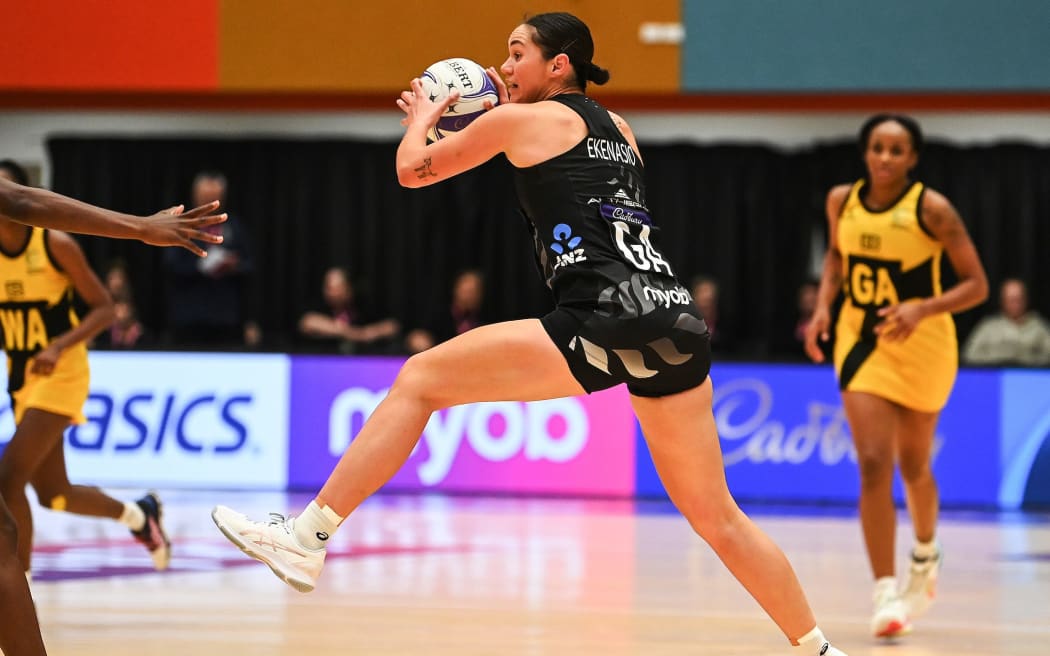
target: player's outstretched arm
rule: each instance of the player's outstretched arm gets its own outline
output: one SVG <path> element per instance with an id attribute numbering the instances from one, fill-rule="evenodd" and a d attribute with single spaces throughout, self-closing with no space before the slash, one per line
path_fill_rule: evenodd
<path id="1" fill-rule="evenodd" d="M 206 252 L 194 242 L 221 243 L 223 237 L 202 231 L 204 227 L 226 221 L 226 214 L 213 214 L 219 204 L 215 202 L 184 212 L 182 206 L 177 206 L 146 217 L 120 213 L 85 203 L 47 190 L 23 186 L 0 178 L 0 214 L 19 223 L 63 231 L 107 237 L 139 240 L 155 246 L 177 246 L 185 248 L 200 256 Z"/>

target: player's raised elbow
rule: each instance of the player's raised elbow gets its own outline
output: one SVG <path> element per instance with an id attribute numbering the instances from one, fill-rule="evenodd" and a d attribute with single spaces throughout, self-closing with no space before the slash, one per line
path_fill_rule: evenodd
<path id="1" fill-rule="evenodd" d="M 432 153 L 428 147 L 416 148 L 403 146 L 399 148 L 395 161 L 396 170 L 399 184 L 407 188 L 420 188 L 437 182 L 440 178 L 433 168 Z"/>
<path id="2" fill-rule="evenodd" d="M 410 188 L 418 188 L 424 186 L 423 182 L 416 169 L 400 162 L 397 165 L 397 175 L 399 184 L 403 187 Z"/>

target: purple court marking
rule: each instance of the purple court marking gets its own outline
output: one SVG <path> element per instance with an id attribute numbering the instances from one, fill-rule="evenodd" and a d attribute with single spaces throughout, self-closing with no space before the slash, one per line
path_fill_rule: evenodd
<path id="1" fill-rule="evenodd" d="M 49 544 L 33 548 L 33 583 L 91 579 L 117 578 L 159 573 L 153 569 L 147 552 L 138 542 L 128 539 L 79 542 L 72 544 Z M 239 552 L 232 544 L 222 538 L 179 541 L 174 544 L 171 565 L 161 574 L 176 573 L 211 572 L 258 563 Z M 327 562 L 338 559 L 448 553 L 464 553 L 478 549 L 461 545 L 416 547 L 382 546 L 343 547 L 328 549 Z"/>

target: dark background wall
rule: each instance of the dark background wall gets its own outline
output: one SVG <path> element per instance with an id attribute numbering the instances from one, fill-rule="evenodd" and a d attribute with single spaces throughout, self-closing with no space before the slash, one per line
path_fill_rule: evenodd
<path id="1" fill-rule="evenodd" d="M 488 278 L 487 313 L 496 320 L 542 315 L 551 306 L 548 294 L 535 271 L 530 244 L 516 208 L 508 163 L 502 157 L 453 180 L 415 191 L 400 188 L 393 172 L 395 143 L 344 140 L 56 138 L 49 141 L 54 190 L 105 206 L 142 214 L 185 201 L 193 174 L 204 167 L 225 171 L 230 181 L 228 208 L 242 219 L 249 231 L 257 273 L 250 293 L 271 348 L 287 348 L 299 314 L 318 299 L 322 271 L 332 265 L 346 266 L 378 311 L 394 315 L 411 327 L 446 301 L 452 276 L 462 268 L 480 267 Z M 684 283 L 701 272 L 722 281 L 723 326 L 741 357 L 770 357 L 793 326 L 796 288 L 809 275 L 814 231 L 822 234 L 824 197 L 831 186 L 863 175 L 858 151 L 853 143 L 838 142 L 791 150 L 746 145 L 641 144 L 647 165 L 650 207 L 668 237 L 661 242 Z M 1050 148 L 1021 144 L 959 146 L 934 142 L 923 156 L 918 175 L 955 202 L 967 223 L 994 285 L 1006 275 L 1020 275 L 1030 282 L 1033 304 L 1050 315 L 1050 273 L 1041 264 L 1050 236 Z M 98 269 L 116 256 L 128 261 L 143 319 L 156 329 L 165 325 L 167 283 L 159 250 L 130 242 L 85 238 L 86 251 Z M 994 295 L 989 305 L 958 317 L 962 333 L 995 305 Z"/>

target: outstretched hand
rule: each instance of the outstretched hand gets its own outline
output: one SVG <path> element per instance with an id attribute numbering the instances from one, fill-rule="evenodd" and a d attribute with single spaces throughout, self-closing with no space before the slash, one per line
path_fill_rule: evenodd
<path id="1" fill-rule="evenodd" d="M 198 241 L 213 244 L 223 243 L 222 235 L 203 231 L 205 227 L 225 222 L 228 218 L 225 213 L 213 214 L 220 204 L 217 200 L 185 212 L 182 205 L 163 210 L 149 217 L 141 218 L 140 240 L 153 246 L 176 246 L 184 248 L 201 257 L 206 256 L 206 251 L 194 242 Z"/>

